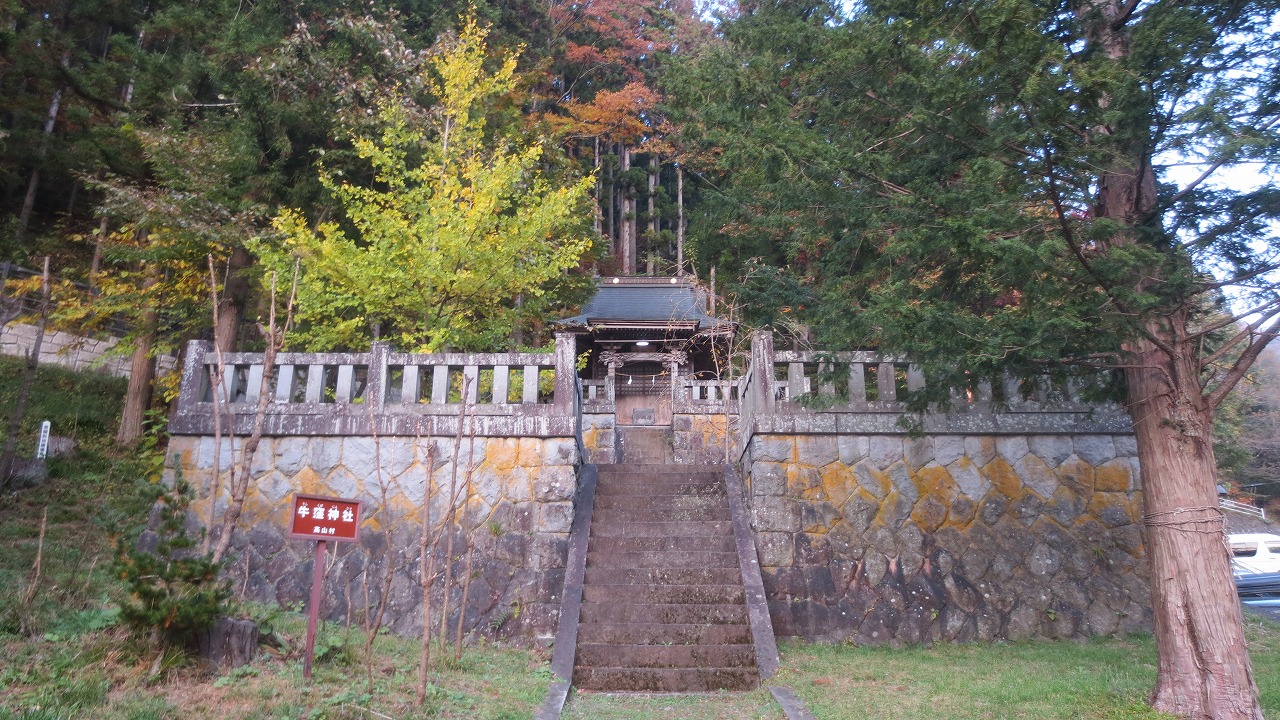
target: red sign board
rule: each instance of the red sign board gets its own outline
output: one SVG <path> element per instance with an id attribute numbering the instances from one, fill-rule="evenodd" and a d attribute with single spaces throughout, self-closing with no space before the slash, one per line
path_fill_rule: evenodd
<path id="1" fill-rule="evenodd" d="M 294 496 L 290 533 L 292 537 L 302 539 L 353 541 L 357 540 L 361 517 L 359 501 L 348 499 L 299 494 Z"/>

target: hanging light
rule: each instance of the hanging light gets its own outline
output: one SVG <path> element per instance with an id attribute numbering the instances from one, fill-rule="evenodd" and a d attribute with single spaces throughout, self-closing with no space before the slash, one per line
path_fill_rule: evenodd
<path id="1" fill-rule="evenodd" d="M 639 340 L 633 344 L 637 347 L 646 347 L 650 345 L 650 342 L 646 340 Z"/>

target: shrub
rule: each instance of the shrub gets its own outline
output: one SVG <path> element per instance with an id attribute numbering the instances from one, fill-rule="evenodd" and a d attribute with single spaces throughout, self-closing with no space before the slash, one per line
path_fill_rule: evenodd
<path id="1" fill-rule="evenodd" d="M 200 632 L 210 627 L 225 610 L 224 605 L 231 591 L 218 578 L 219 566 L 197 552 L 197 541 L 188 534 L 186 519 L 192 492 L 179 467 L 171 488 L 161 493 L 154 506 L 153 530 L 144 534 L 144 541 L 132 547 L 123 540 L 117 550 L 116 571 L 131 596 L 121 605 L 120 616 L 135 632 L 151 635 L 165 643 L 177 642 L 187 646 L 194 645 Z"/>

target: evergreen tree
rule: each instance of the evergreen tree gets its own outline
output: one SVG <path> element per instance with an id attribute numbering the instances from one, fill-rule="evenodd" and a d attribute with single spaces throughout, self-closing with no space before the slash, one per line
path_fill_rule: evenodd
<path id="1" fill-rule="evenodd" d="M 716 214 L 701 252 L 778 262 L 813 301 L 803 315 L 830 345 L 872 347 L 910 355 L 933 381 L 918 401 L 946 402 L 948 390 L 978 377 L 1052 372 L 1090 377 L 1113 369 L 1116 389 L 1132 416 L 1139 449 L 1159 662 L 1152 706 L 1187 718 L 1261 718 L 1222 535 L 1212 440 L 1213 413 L 1276 333 L 1280 307 L 1280 188 L 1266 178 L 1244 191 L 1211 182 L 1222 169 L 1276 167 L 1280 44 L 1275 3 L 1149 3 L 1112 1 L 951 3 L 886 1 L 862 4 L 851 18 L 822 3 L 757 5 L 726 29 L 730 44 L 684 70 L 671 82 L 687 111 L 686 141 L 718 150 Z M 1173 169 L 1185 162 L 1197 170 L 1179 184 Z"/>

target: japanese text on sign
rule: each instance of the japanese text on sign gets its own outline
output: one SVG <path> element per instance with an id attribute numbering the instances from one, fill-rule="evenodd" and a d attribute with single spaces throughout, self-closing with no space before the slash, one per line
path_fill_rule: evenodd
<path id="1" fill-rule="evenodd" d="M 357 540 L 360 517 L 360 504 L 357 500 L 305 495 L 295 495 L 293 504 L 290 534 L 295 537 L 319 539 L 346 540 Z"/>

